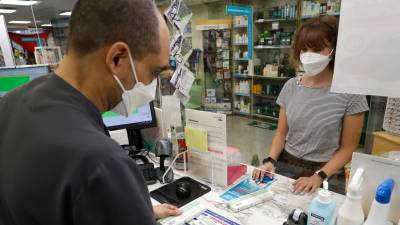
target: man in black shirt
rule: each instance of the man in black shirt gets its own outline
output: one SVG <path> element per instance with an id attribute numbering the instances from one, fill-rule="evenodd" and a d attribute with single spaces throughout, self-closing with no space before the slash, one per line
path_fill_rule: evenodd
<path id="1" fill-rule="evenodd" d="M 113 109 L 123 114 L 137 105 L 150 100 L 154 96 L 153 89 L 154 80 L 161 70 L 168 65 L 169 53 L 169 31 L 155 5 L 150 0 L 79 0 L 75 6 L 70 23 L 70 34 L 67 47 L 68 52 L 56 73 L 37 79 L 5 96 L 0 104 L 0 225 L 62 225 L 66 224 L 117 225 L 134 224 L 139 225 L 156 224 L 155 219 L 181 214 L 177 208 L 167 205 L 152 207 L 145 181 L 133 160 L 124 154 L 119 145 L 108 137 L 102 121 L 101 113 Z"/>

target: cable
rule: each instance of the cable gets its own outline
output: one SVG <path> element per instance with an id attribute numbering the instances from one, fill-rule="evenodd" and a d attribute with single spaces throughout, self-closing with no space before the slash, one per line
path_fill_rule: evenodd
<path id="1" fill-rule="evenodd" d="M 36 30 L 36 32 L 38 39 L 39 43 L 39 47 L 43 47 L 39 33 L 36 20 L 33 8 L 33 5 L 31 5 L 31 9 L 34 22 Z"/>

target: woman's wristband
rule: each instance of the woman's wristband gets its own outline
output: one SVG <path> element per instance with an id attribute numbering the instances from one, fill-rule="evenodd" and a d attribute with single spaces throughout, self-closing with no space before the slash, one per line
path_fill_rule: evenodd
<path id="1" fill-rule="evenodd" d="M 263 161 L 263 165 L 264 164 L 268 162 L 271 162 L 276 168 L 277 161 L 274 159 L 270 157 L 267 157 L 269 158 L 265 158 Z"/>

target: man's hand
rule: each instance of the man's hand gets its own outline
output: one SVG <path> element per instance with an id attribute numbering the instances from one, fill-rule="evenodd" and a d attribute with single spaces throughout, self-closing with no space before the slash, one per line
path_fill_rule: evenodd
<path id="1" fill-rule="evenodd" d="M 159 205 L 153 206 L 154 215 L 157 220 L 165 218 L 169 216 L 178 216 L 182 214 L 181 210 L 175 206 L 167 204 L 163 204 Z"/>
<path id="2" fill-rule="evenodd" d="M 322 179 L 316 174 L 312 175 L 314 176 L 306 177 L 302 177 L 297 180 L 293 183 L 293 192 L 297 194 L 310 193 L 314 193 L 320 187 L 322 183 Z"/>

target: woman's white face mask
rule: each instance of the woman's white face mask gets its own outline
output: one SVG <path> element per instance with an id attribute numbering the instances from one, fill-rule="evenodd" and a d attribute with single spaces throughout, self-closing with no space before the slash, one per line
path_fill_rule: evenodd
<path id="1" fill-rule="evenodd" d="M 156 92 L 157 88 L 157 79 L 154 79 L 150 84 L 146 85 L 138 80 L 136 71 L 132 56 L 130 52 L 128 52 L 130 62 L 133 74 L 135 79 L 135 83 L 134 87 L 130 90 L 126 90 L 117 76 L 114 75 L 114 78 L 122 90 L 123 91 L 122 96 L 122 101 L 114 108 L 110 110 L 119 114 L 127 117 L 136 109 L 144 105 L 149 103 L 155 99 Z"/>
<path id="2" fill-rule="evenodd" d="M 328 65 L 332 59 L 331 54 L 332 56 L 333 50 L 333 48 L 329 55 L 323 55 L 318 53 L 310 52 L 301 53 L 300 56 L 300 60 L 305 71 L 305 76 L 314 76 L 318 74 L 324 70 Z"/>

